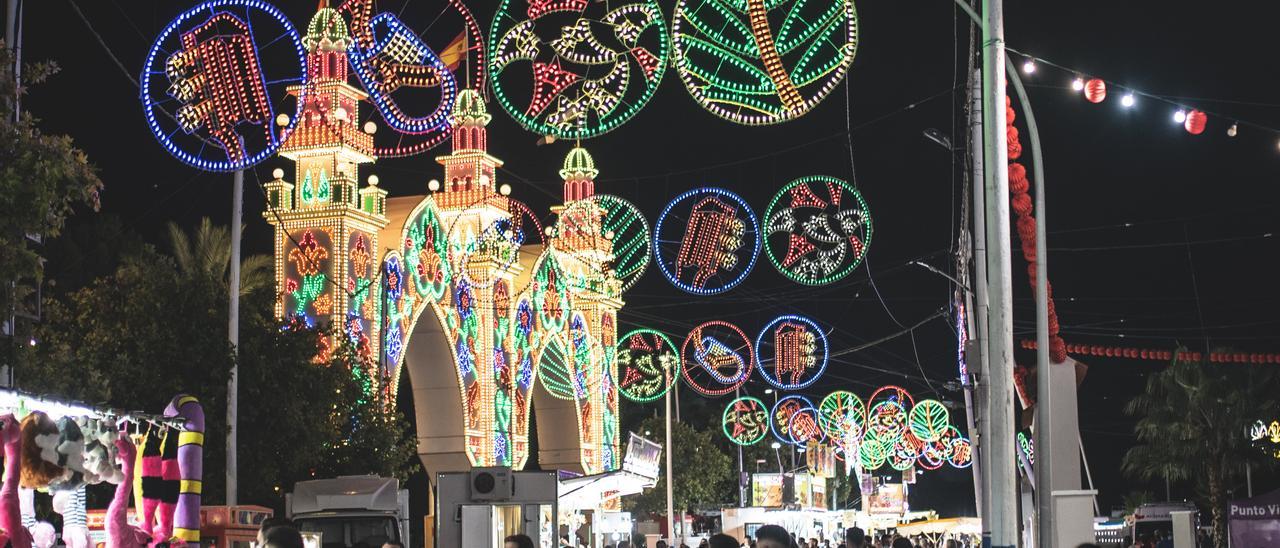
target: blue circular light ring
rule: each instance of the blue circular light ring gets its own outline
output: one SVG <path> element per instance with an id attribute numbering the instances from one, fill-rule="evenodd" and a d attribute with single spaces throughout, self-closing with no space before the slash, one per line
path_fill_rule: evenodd
<path id="1" fill-rule="evenodd" d="M 801 403 L 797 413 L 807 408 L 814 408 L 813 402 L 806 397 L 801 395 L 788 395 L 778 400 L 770 411 L 769 421 L 771 430 L 776 439 L 783 443 L 795 444 L 794 439 L 790 436 L 789 431 L 790 426 L 788 417 L 786 424 L 788 431 L 785 436 L 779 433 L 778 428 L 777 412 L 784 403 L 794 400 Z"/>
<path id="2" fill-rule="evenodd" d="M 784 390 L 796 390 L 805 388 L 816 382 L 825 371 L 829 358 L 829 349 L 826 336 L 815 322 L 806 317 L 795 315 L 783 315 L 777 317 L 764 327 L 758 336 L 755 345 L 757 358 L 760 363 L 758 369 L 762 377 L 770 384 L 777 388 Z M 779 323 L 788 321 L 802 323 L 809 327 L 817 336 L 817 340 L 821 347 L 821 359 L 812 376 L 803 382 L 792 384 L 783 382 L 770 373 L 766 364 L 775 360 L 772 356 L 766 362 L 763 345 L 765 336 Z"/>
<path id="3" fill-rule="evenodd" d="M 181 149 L 158 124 L 155 110 L 156 106 L 148 92 L 151 86 L 152 76 L 166 74 L 163 69 L 153 70 L 157 56 L 162 52 L 162 45 L 182 24 L 206 11 L 212 16 L 217 8 L 236 7 L 259 10 L 271 16 L 282 26 L 284 33 L 292 42 L 298 55 L 299 83 L 306 78 L 306 54 L 300 35 L 290 21 L 278 8 L 262 0 L 208 0 L 182 13 L 168 24 L 153 43 L 147 55 L 140 78 L 140 97 L 148 125 L 163 147 L 179 160 L 195 168 L 207 171 L 226 172 L 242 170 L 255 165 L 275 154 L 282 142 L 275 131 L 267 127 L 273 141 L 265 148 L 239 162 L 205 159 Z M 294 114 L 282 133 L 288 135 L 296 126 L 303 103 L 298 102 Z M 271 109 L 267 124 L 274 124 L 275 110 Z M 268 109 L 272 103 L 268 97 Z M 173 133 L 182 130 L 177 127 Z"/>
<path id="4" fill-rule="evenodd" d="M 366 54 L 359 46 L 357 41 L 353 40 L 347 51 L 351 65 L 355 70 L 358 78 L 372 100 L 384 121 L 398 132 L 415 135 L 419 135 L 439 131 L 441 135 L 431 138 L 442 140 L 452 132 L 450 121 L 458 91 L 456 79 L 432 49 L 418 39 L 417 35 L 400 22 L 396 16 L 388 12 L 382 12 L 372 18 L 369 23 L 371 27 L 381 24 L 388 28 L 386 35 L 380 38 L 376 36 L 373 50 Z M 429 65 L 443 75 L 441 82 L 441 103 L 431 115 L 424 117 L 407 116 L 388 96 L 376 90 L 376 82 L 369 70 L 367 59 L 378 53 L 389 44 L 391 36 L 398 33 L 411 39 L 425 52 L 418 62 L 425 66 Z"/>
<path id="5" fill-rule="evenodd" d="M 761 248 L 762 242 L 757 218 L 745 200 L 735 193 L 716 187 L 703 187 L 680 194 L 665 206 L 655 225 L 653 241 L 655 259 L 663 275 L 676 287 L 688 293 L 699 295 L 713 295 L 728 291 L 742 282 L 753 268 Z M 746 267 L 741 269 L 736 277 L 716 288 L 696 287 L 679 280 L 679 272 L 674 270 L 674 266 L 667 263 L 661 250 L 661 236 L 663 226 L 674 207 L 687 199 L 699 195 L 711 195 L 725 198 L 735 203 L 739 208 L 740 213 L 738 218 L 744 218 L 749 221 L 749 228 L 752 240 L 752 246 Z"/>
<path id="6" fill-rule="evenodd" d="M 956 464 L 954 452 L 954 446 L 952 449 L 952 455 L 948 456 L 947 461 L 952 466 L 959 469 L 969 468 L 973 464 L 972 447 L 972 443 L 968 438 L 960 437 L 951 442 L 952 445 L 961 444 L 970 446 L 970 456 L 968 460 L 960 464 Z"/>
<path id="7" fill-rule="evenodd" d="M 817 435 L 820 437 L 816 438 L 819 443 L 826 441 L 827 437 L 818 424 L 818 413 L 817 408 L 812 405 L 801 409 L 791 416 L 792 420 L 797 415 L 804 413 L 809 413 L 813 418 L 814 423 Z M 788 421 L 787 434 L 791 444 L 802 447 L 807 445 L 809 440 L 801 441 L 795 439 L 794 432 L 794 428 L 789 419 Z"/>

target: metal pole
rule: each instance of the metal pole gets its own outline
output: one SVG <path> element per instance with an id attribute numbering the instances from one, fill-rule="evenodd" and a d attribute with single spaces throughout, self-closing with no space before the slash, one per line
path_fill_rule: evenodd
<path id="1" fill-rule="evenodd" d="M 735 444 L 737 448 L 738 470 L 738 475 L 737 480 L 739 500 L 739 507 L 742 508 L 746 507 L 745 494 L 745 487 L 743 483 L 744 470 L 743 453 L 743 448 L 741 444 Z M 735 400 L 740 397 L 740 387 L 735 389 Z"/>
<path id="2" fill-rule="evenodd" d="M 241 251 L 244 171 L 234 172 L 233 187 L 233 203 L 231 225 L 231 249 L 229 283 L 229 303 L 228 338 L 236 357 L 233 363 L 227 387 L 227 412 L 226 467 L 226 506 L 237 505 L 238 493 L 237 443 L 238 391 L 239 298 L 240 290 L 240 261 Z"/>
<path id="3" fill-rule="evenodd" d="M 13 65 L 14 88 L 13 107 L 14 123 L 20 122 L 20 106 L 21 98 L 19 92 L 21 87 L 22 49 L 22 28 L 23 6 L 22 0 L 8 0 L 7 4 L 6 45 L 11 49 L 13 57 Z M 13 334 L 16 338 L 16 329 Z"/>
<path id="4" fill-rule="evenodd" d="M 1248 499 L 1253 497 L 1252 483 L 1251 470 L 1251 464 L 1246 461 L 1246 477 L 1247 495 Z"/>
<path id="5" fill-rule="evenodd" d="M 1090 491 L 1095 491 L 1092 497 L 1095 511 L 1095 516 L 1102 516 L 1097 498 L 1097 492 L 1094 485 L 1083 445 L 1082 436 L 1077 432 L 1078 443 L 1081 459 Z"/>
<path id="6" fill-rule="evenodd" d="M 665 404 L 665 435 L 666 457 L 666 502 L 668 538 L 674 543 L 675 538 L 673 508 L 673 485 L 674 479 L 673 475 L 672 456 L 673 451 L 671 427 L 672 421 L 672 393 L 676 386 L 672 386 L 672 390 L 667 391 L 664 398 Z"/>
<path id="7" fill-rule="evenodd" d="M 978 360 L 978 378 L 984 386 L 989 376 L 987 339 L 988 305 L 984 197 L 983 193 L 984 171 L 982 151 L 983 135 L 983 116 L 981 86 L 981 72 L 976 70 L 972 76 L 972 94 L 971 133 L 973 172 L 972 190 L 973 238 L 975 279 L 969 285 L 975 290 L 967 294 L 971 302 L 968 322 Z M 979 386 L 978 400 L 977 427 L 975 431 L 973 412 L 969 413 L 970 440 L 977 456 L 972 467 L 974 477 L 977 512 L 980 520 L 991 514 L 984 479 L 988 464 L 985 460 L 986 450 L 983 443 L 985 434 L 989 429 L 989 415 L 985 407 L 985 389 Z M 971 380 L 965 384 L 966 409 L 973 409 L 974 384 Z M 983 531 L 991 530 L 984 526 Z"/>
<path id="8" fill-rule="evenodd" d="M 1018 543 L 1017 492 L 1013 436 L 1014 430 L 1012 373 L 1013 369 L 1011 253 L 1007 163 L 1005 60 L 1003 21 L 1003 0 L 987 0 L 983 5 L 983 85 L 984 181 L 988 250 L 988 271 L 995 282 L 990 286 L 988 407 L 990 424 L 984 444 L 989 465 L 987 473 L 991 511 L 990 546 L 1011 547 Z"/>

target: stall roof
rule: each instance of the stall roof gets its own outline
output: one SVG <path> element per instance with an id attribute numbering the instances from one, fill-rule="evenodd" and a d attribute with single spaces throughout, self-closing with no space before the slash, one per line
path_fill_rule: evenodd
<path id="1" fill-rule="evenodd" d="M 921 534 L 940 534 L 947 533 L 970 534 L 981 534 L 981 524 L 979 518 L 967 517 L 951 518 L 937 519 L 900 525 L 897 528 L 898 534 L 905 536 Z"/>
<path id="2" fill-rule="evenodd" d="M 606 492 L 617 496 L 622 496 L 640 493 L 645 489 L 652 488 L 655 484 L 654 480 L 623 470 L 617 470 L 606 473 L 562 479 L 559 483 L 559 505 L 561 509 L 589 509 L 599 507 L 604 500 Z"/>

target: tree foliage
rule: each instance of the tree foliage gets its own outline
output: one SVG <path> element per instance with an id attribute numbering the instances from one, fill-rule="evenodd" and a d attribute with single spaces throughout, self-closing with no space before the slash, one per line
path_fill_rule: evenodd
<path id="1" fill-rule="evenodd" d="M 678 463 L 673 469 L 676 481 L 673 485 L 673 502 L 677 511 L 708 506 L 716 507 L 736 502 L 730 457 L 718 448 L 712 440 L 713 436 L 722 434 L 697 429 L 684 423 L 672 423 L 673 463 Z M 665 513 L 666 503 L 666 474 L 663 466 L 656 486 L 642 494 L 625 499 L 631 506 L 633 512 Z M 653 417 L 641 422 L 640 431 L 652 432 L 651 438 L 661 443 L 664 437 L 665 428 L 663 418 Z"/>
<path id="2" fill-rule="evenodd" d="M 1257 470 L 1273 465 L 1275 461 L 1252 446 L 1248 434 L 1248 427 L 1260 417 L 1271 416 L 1280 405 L 1280 378 L 1273 369 L 1226 364 L 1204 363 L 1175 360 L 1169 368 L 1150 377 L 1144 392 L 1127 405 L 1126 412 L 1139 418 L 1134 430 L 1140 444 L 1128 450 L 1123 462 L 1124 471 L 1135 478 L 1149 481 L 1159 479 L 1190 482 L 1204 500 L 1213 518 L 1215 546 L 1226 547 L 1226 509 L 1231 490 L 1237 487 L 1244 476 L 1246 464 Z"/>
<path id="3" fill-rule="evenodd" d="M 46 238 L 56 236 L 76 204 L 97 205 L 98 192 L 102 184 L 83 152 L 73 146 L 69 136 L 43 134 L 36 126 L 37 120 L 28 113 L 23 112 L 19 120 L 14 119 L 15 100 L 25 93 L 25 88 L 15 90 L 12 53 L 0 41 L 0 280 L 40 280 L 42 272 L 40 255 L 25 242 L 28 235 Z M 52 62 L 23 66 L 24 84 L 38 84 L 56 72 L 57 68 Z M 0 306 L 8 310 L 14 295 L 7 291 L 0 293 Z"/>

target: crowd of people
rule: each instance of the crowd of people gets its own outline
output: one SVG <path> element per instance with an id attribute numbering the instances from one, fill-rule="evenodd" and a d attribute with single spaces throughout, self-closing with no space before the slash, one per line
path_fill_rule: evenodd
<path id="1" fill-rule="evenodd" d="M 877 539 L 869 537 L 862 528 L 853 527 L 846 530 L 843 539 L 834 545 L 831 540 L 799 537 L 777 525 L 764 525 L 757 530 L 754 537 L 748 538 L 747 543 L 743 544 L 733 537 L 722 533 L 700 541 L 697 548 L 891 548 L 965 548 L 960 544 L 952 539 L 936 545 L 924 538 L 912 539 L 900 536 L 884 535 Z M 505 548 L 533 548 L 532 542 L 526 535 L 514 535 L 506 538 Z M 633 545 L 625 540 L 615 545 L 607 545 L 606 548 L 642 548 L 642 544 Z M 671 547 L 665 540 L 660 540 L 656 543 L 657 548 L 693 548 L 686 544 Z"/>

